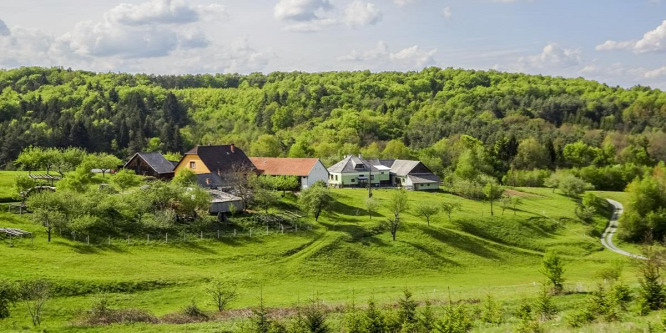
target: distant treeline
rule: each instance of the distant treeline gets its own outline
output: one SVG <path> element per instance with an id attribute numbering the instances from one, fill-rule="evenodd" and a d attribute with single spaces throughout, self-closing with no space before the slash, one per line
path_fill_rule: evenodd
<path id="1" fill-rule="evenodd" d="M 196 144 L 234 143 L 255 156 L 317 156 L 330 165 L 347 154 L 361 153 L 369 157 L 398 158 L 418 158 L 441 176 L 453 171 L 469 145 L 460 135 L 466 134 L 480 140 L 484 151 L 478 156 L 487 164 L 485 172 L 500 179 L 509 170 L 547 169 L 624 164 L 653 165 L 666 159 L 666 93 L 641 86 L 625 89 L 585 80 L 475 70 L 428 68 L 418 72 L 359 72 L 236 74 L 163 76 L 136 74 L 97 73 L 56 68 L 27 67 L 0 72 L 0 167 L 11 167 L 11 163 L 25 146 L 81 147 L 91 152 L 106 152 L 124 158 L 139 150 L 160 150 L 164 152 L 181 152 Z"/>

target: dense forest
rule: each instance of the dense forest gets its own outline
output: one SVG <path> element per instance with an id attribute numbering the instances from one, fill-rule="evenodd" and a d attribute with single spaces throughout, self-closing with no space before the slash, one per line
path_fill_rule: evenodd
<path id="1" fill-rule="evenodd" d="M 475 163 L 477 169 L 506 181 L 522 179 L 521 170 L 568 168 L 579 168 L 577 173 L 585 173 L 584 167 L 606 168 L 633 175 L 642 173 L 640 168 L 666 160 L 666 92 L 639 86 L 627 89 L 585 80 L 475 70 L 428 68 L 418 72 L 390 72 L 272 73 L 164 76 L 137 74 L 97 73 L 57 68 L 27 67 L 0 71 L 0 168 L 14 168 L 13 161 L 25 146 L 80 147 L 90 152 L 110 153 L 124 159 L 138 150 L 181 152 L 196 144 L 234 143 L 254 156 L 317 156 L 329 165 L 347 154 L 389 158 L 418 158 L 442 176 L 456 169 L 461 159 Z M 634 178 L 626 176 L 617 187 L 623 187 Z"/>

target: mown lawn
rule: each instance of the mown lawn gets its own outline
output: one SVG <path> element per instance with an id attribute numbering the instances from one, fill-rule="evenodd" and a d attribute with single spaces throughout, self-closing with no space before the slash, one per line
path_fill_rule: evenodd
<path id="1" fill-rule="evenodd" d="M 338 201 L 333 212 L 324 214 L 312 229 L 282 234 L 274 230 L 255 229 L 253 237 L 244 232 L 233 238 L 229 227 L 223 229 L 221 240 L 209 234 L 203 240 L 189 234 L 186 241 L 172 234 L 169 243 L 154 236 L 149 244 L 146 238 L 134 236 L 128 245 L 126 239 L 105 240 L 89 245 L 71 240 L 69 235 L 57 236 L 49 245 L 42 229 L 28 218 L 6 213 L 6 207 L 0 205 L 0 227 L 15 227 L 35 232 L 35 240 L 16 241 L 12 248 L 7 240 L 0 241 L 0 277 L 11 280 L 50 279 L 57 296 L 47 304 L 43 327 L 49 331 L 68 331 L 99 293 L 107 294 L 114 307 L 145 309 L 159 316 L 178 311 L 194 299 L 206 310 L 212 310 L 204 291 L 209 280 L 221 277 L 239 284 L 239 298 L 231 304 L 232 309 L 256 306 L 261 294 L 268 307 L 289 307 L 315 296 L 330 304 L 345 304 L 353 299 L 363 304 L 371 295 L 381 302 L 394 302 L 403 288 L 410 288 L 418 300 L 439 299 L 480 299 L 491 293 L 508 304 L 516 303 L 523 297 L 534 295 L 544 280 L 539 271 L 542 252 L 553 247 L 567 260 L 567 289 L 588 290 L 599 280 L 594 273 L 617 259 L 626 261 L 624 280 L 635 284 L 635 270 L 628 260 L 602 248 L 593 231 L 597 222 L 608 218 L 600 214 L 590 225 L 579 222 L 574 213 L 576 202 L 549 189 L 518 189 L 524 203 L 515 211 L 495 206 L 495 215 L 491 217 L 488 202 L 473 201 L 442 193 L 409 192 L 409 202 L 412 208 L 402 215 L 404 223 L 395 241 L 378 227 L 390 214 L 385 205 L 370 219 L 364 207 L 367 191 L 357 189 L 332 190 Z M 413 206 L 424 203 L 438 204 L 443 201 L 461 202 L 462 210 L 453 214 L 451 222 L 443 213 L 434 217 L 429 225 L 413 213 Z M 29 318 L 19 304 L 12 318 L 0 322 L 0 331 L 31 327 Z M 173 329 L 162 325 L 119 326 L 95 329 L 99 331 L 159 331 Z M 233 324 L 227 322 L 181 325 L 176 330 L 215 331 Z M 385 203 L 394 190 L 373 190 L 374 197 Z M 573 295 L 558 302 L 570 302 L 582 297 Z"/>

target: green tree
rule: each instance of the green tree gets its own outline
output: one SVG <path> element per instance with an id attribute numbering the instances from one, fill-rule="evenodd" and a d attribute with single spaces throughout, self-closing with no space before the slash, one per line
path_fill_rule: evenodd
<path id="1" fill-rule="evenodd" d="M 212 303 L 220 313 L 227 307 L 227 305 L 231 302 L 237 298 L 238 294 L 236 285 L 227 281 L 223 279 L 213 279 L 206 288 L 205 291 Z"/>
<path id="2" fill-rule="evenodd" d="M 281 155 L 284 150 L 278 138 L 273 135 L 268 134 L 264 134 L 259 136 L 256 141 L 253 141 L 250 147 L 250 152 L 251 156 L 264 157 L 277 157 Z"/>
<path id="3" fill-rule="evenodd" d="M 141 177 L 136 175 L 132 170 L 123 169 L 118 171 L 112 179 L 111 182 L 122 192 L 129 188 L 139 185 L 141 181 Z"/>
<path id="4" fill-rule="evenodd" d="M 90 169 L 97 168 L 101 170 L 104 178 L 107 171 L 116 169 L 123 163 L 120 159 L 113 155 L 105 153 L 98 153 L 96 154 L 90 154 L 85 157 L 83 161 L 83 164 L 87 165 Z"/>
<path id="5" fill-rule="evenodd" d="M 451 216 L 453 212 L 461 210 L 462 206 L 460 203 L 456 202 L 443 202 L 441 205 L 441 209 L 447 214 L 450 224 L 452 220 Z"/>
<path id="6" fill-rule="evenodd" d="M 390 159 L 411 159 L 411 153 L 409 149 L 405 145 L 402 141 L 398 140 L 390 140 L 386 145 L 382 153 L 383 158 Z"/>
<path id="7" fill-rule="evenodd" d="M 661 276 L 662 264 L 661 254 L 655 251 L 653 247 L 648 245 L 644 250 L 644 255 L 647 259 L 640 262 L 640 272 L 641 276 L 639 279 L 640 286 L 639 295 L 639 301 L 643 314 L 647 314 L 650 310 L 658 310 L 666 307 L 666 289 L 663 284 Z"/>
<path id="8" fill-rule="evenodd" d="M 512 167 L 517 169 L 530 170 L 537 168 L 543 168 L 549 166 L 550 160 L 547 149 L 534 138 L 531 137 L 520 142 L 517 150 L 517 154 L 512 161 Z"/>
<path id="9" fill-rule="evenodd" d="M 18 291 L 19 297 L 25 306 L 32 319 L 33 326 L 37 327 L 41 325 L 42 319 L 42 313 L 45 305 L 51 295 L 51 284 L 45 280 L 37 280 L 33 281 L 25 281 L 19 284 Z"/>
<path id="10" fill-rule="evenodd" d="M 493 203 L 496 199 L 500 198 L 503 192 L 504 192 L 504 188 L 501 186 L 493 179 L 488 178 L 487 182 L 483 189 L 484 194 L 490 203 L 491 212 L 491 216 L 495 215 L 494 214 L 493 207 Z"/>
<path id="11" fill-rule="evenodd" d="M 192 171 L 188 168 L 181 168 L 171 181 L 171 182 L 179 186 L 184 187 L 188 187 L 193 186 L 197 184 L 197 175 Z"/>
<path id="12" fill-rule="evenodd" d="M 564 263 L 562 259 L 557 252 L 553 251 L 547 251 L 544 255 L 542 262 L 542 266 L 541 273 L 549 280 L 553 287 L 552 288 L 553 292 L 557 294 L 561 293 L 563 289 L 563 283 L 565 280 L 563 276 L 564 272 Z"/>
<path id="13" fill-rule="evenodd" d="M 53 229 L 58 226 L 63 227 L 67 224 L 65 210 L 66 203 L 61 201 L 61 196 L 51 192 L 40 192 L 32 195 L 28 198 L 27 203 L 28 206 L 33 213 L 32 216 L 33 221 L 40 224 L 44 227 L 47 234 L 48 242 L 51 242 L 51 238 Z"/>
<path id="14" fill-rule="evenodd" d="M 393 240 L 395 241 L 397 232 L 401 224 L 400 215 L 403 212 L 408 208 L 408 198 L 406 190 L 400 189 L 393 192 L 390 198 L 388 203 L 388 207 L 394 217 L 388 219 L 387 224 Z"/>
<path id="15" fill-rule="evenodd" d="M 416 215 L 420 216 L 426 219 L 427 224 L 429 227 L 430 219 L 430 218 L 438 213 L 439 213 L 439 207 L 429 203 L 425 203 L 418 205 L 415 209 L 415 211 Z"/>
<path id="16" fill-rule="evenodd" d="M 579 178 L 572 175 L 567 175 L 560 179 L 558 184 L 558 188 L 566 195 L 572 197 L 577 197 L 584 193 L 587 190 L 593 189 L 593 186 L 589 183 L 586 182 Z"/>
<path id="17" fill-rule="evenodd" d="M 577 142 L 564 146 L 563 153 L 564 159 L 571 165 L 577 167 L 581 167 L 589 165 L 594 161 L 599 158 L 602 152 L 600 148 L 595 147 L 591 147 L 581 141 L 577 141 Z"/>
<path id="18" fill-rule="evenodd" d="M 302 210 L 313 215 L 317 222 L 321 213 L 331 208 L 335 200 L 324 182 L 317 182 L 301 192 L 298 202 Z"/>
<path id="19" fill-rule="evenodd" d="M 380 206 L 380 204 L 379 200 L 373 197 L 365 199 L 366 209 L 370 218 L 370 220 L 372 220 L 372 216 L 376 213 Z"/>
<path id="20" fill-rule="evenodd" d="M 255 189 L 253 201 L 257 207 L 264 210 L 267 215 L 269 208 L 273 206 L 279 202 L 278 196 L 272 190 L 268 190 L 260 187 Z"/>
<path id="21" fill-rule="evenodd" d="M 0 280 L 0 320 L 4 319 L 9 317 L 11 313 L 11 306 L 16 302 L 18 297 L 16 287 L 14 284 L 6 280 Z"/>

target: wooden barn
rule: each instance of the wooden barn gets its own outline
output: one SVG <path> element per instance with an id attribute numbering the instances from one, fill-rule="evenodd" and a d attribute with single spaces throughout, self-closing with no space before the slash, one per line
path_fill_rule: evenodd
<path id="1" fill-rule="evenodd" d="M 155 177 L 161 179 L 171 179 L 174 175 L 174 163 L 167 160 L 160 152 L 137 152 L 123 167 L 123 169 L 133 170 L 138 175 Z"/>

